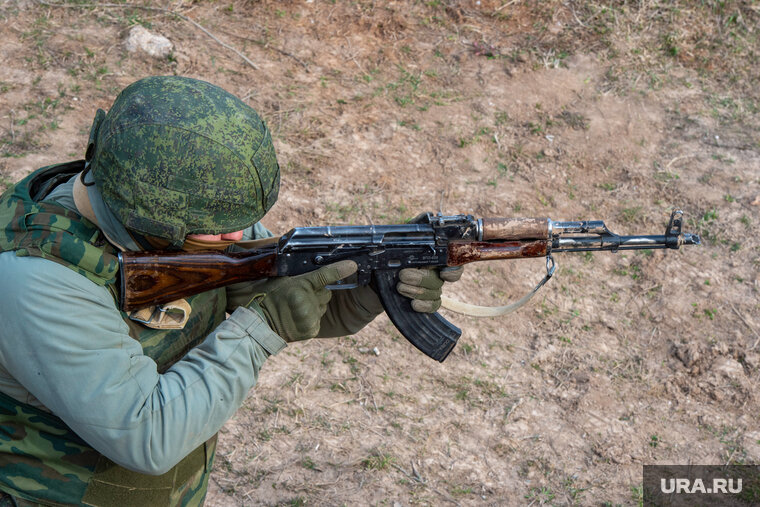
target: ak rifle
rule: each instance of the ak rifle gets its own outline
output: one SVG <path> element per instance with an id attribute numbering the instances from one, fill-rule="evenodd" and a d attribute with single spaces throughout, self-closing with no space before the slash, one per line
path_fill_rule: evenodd
<path id="1" fill-rule="evenodd" d="M 158 305 L 231 284 L 271 277 L 300 275 L 341 260 L 350 259 L 357 263 L 358 271 L 354 282 L 333 284 L 329 289 L 348 289 L 371 283 L 392 322 L 403 336 L 429 357 L 443 362 L 456 343 L 462 331 L 437 313 L 418 313 L 411 308 L 411 300 L 396 292 L 399 271 L 404 268 L 423 267 L 446 268 L 478 261 L 546 257 L 546 276 L 531 295 L 551 277 L 555 269 L 553 254 L 571 252 L 640 250 L 647 249 L 678 249 L 683 245 L 699 245 L 699 235 L 682 232 L 682 212 L 674 209 L 664 234 L 623 236 L 612 233 L 602 221 L 556 221 L 546 218 L 475 218 L 470 215 L 445 216 L 425 212 L 406 224 L 383 225 L 296 227 L 281 237 L 258 243 L 256 247 L 243 253 L 162 251 L 119 253 L 121 309 L 126 311 Z"/>

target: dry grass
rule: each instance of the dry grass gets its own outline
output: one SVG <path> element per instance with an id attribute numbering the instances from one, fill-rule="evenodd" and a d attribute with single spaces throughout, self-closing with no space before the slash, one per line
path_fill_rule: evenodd
<path id="1" fill-rule="evenodd" d="M 756 1 L 476 1 L 314 2 L 238 1 L 173 3 L 171 8 L 192 19 L 255 62 L 257 71 L 192 25 L 167 14 L 134 7 L 50 7 L 31 2 L 4 3 L 0 10 L 7 62 L 0 86 L 0 185 L 5 186 L 38 166 L 81 155 L 95 107 L 107 108 L 120 88 L 144 75 L 176 73 L 211 80 L 239 95 L 261 112 L 270 126 L 284 171 L 282 198 L 264 223 L 277 232 L 299 224 L 402 222 L 423 210 L 606 220 L 615 231 L 659 233 L 673 205 L 685 208 L 690 229 L 706 238 L 704 247 L 671 254 L 585 255 L 561 258 L 559 272 L 530 306 L 509 319 L 481 320 L 450 316 L 466 333 L 444 365 L 432 364 L 408 345 L 384 316 L 354 337 L 292 346 L 266 364 L 259 384 L 223 431 L 209 505 L 371 505 L 640 504 L 642 463 L 758 463 L 760 438 L 752 414 L 757 413 L 760 243 L 755 235 L 760 218 L 760 95 L 757 88 L 760 8 Z M 464 280 L 450 290 L 457 298 L 499 305 L 519 297 L 541 278 L 542 261 L 470 266 Z M 154 61 L 126 53 L 120 41 L 135 22 L 168 36 L 177 48 L 169 60 Z"/>

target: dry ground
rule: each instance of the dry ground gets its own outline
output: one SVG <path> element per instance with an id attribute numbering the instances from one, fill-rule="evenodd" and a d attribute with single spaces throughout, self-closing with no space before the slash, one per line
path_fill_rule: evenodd
<path id="1" fill-rule="evenodd" d="M 7 2 L 0 3 L 0 186 L 6 186 L 41 165 L 81 157 L 95 108 L 107 109 L 120 88 L 143 76 L 174 73 L 209 80 L 244 98 L 270 125 L 283 170 L 281 199 L 264 223 L 278 233 L 298 225 L 401 222 L 425 210 L 492 216 L 549 216 L 555 219 L 602 219 L 620 233 L 661 233 L 673 205 L 684 208 L 689 230 L 703 235 L 703 247 L 665 253 L 569 255 L 558 259 L 560 271 L 529 306 L 506 319 L 482 320 L 446 315 L 465 330 L 459 345 L 443 365 L 425 358 L 400 337 L 384 315 L 356 336 L 292 346 L 266 363 L 259 382 L 235 417 L 224 427 L 207 505 L 640 505 L 642 464 L 759 463 L 760 457 L 758 386 L 760 359 L 759 263 L 760 181 L 759 2 L 755 0 L 507 1 L 188 1 L 130 4 Z M 542 260 L 472 265 L 448 295 L 482 304 L 500 304 L 519 297 L 542 277 Z M 122 41 L 135 23 L 168 37 L 175 47 L 164 61 L 127 52 Z M 190 20 L 248 57 L 256 68 L 212 39 Z"/>

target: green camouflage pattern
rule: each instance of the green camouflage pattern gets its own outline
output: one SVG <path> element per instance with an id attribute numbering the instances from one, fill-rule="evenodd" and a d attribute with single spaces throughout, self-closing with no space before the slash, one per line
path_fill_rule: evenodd
<path id="1" fill-rule="evenodd" d="M 216 444 L 216 436 L 199 447 L 168 472 L 160 476 L 151 476 L 127 470 L 112 462 L 85 443 L 57 417 L 0 393 L 0 490 L 12 495 L 20 505 L 33 505 L 38 502 L 48 505 L 80 504 L 95 505 L 203 505 Z M 49 179 L 66 180 L 76 173 L 61 171 L 67 168 L 60 165 L 39 169 L 0 196 L 0 251 L 16 251 L 17 255 L 39 256 L 64 265 L 102 286 L 114 287 L 118 268 L 113 247 L 103 240 L 98 228 L 79 215 L 51 202 L 36 202 L 34 198 Z M 123 313 L 131 337 L 140 342 L 143 352 L 157 363 L 158 371 L 163 372 L 204 339 L 225 318 L 226 296 L 224 289 L 217 289 L 188 298 L 192 311 L 186 326 L 178 330 L 161 330 L 151 329 L 131 320 Z M 83 169 L 81 164 L 71 164 L 71 170 Z"/>
<path id="2" fill-rule="evenodd" d="M 157 476 L 145 475 L 122 468 L 90 447 L 58 418 L 53 415 L 17 401 L 0 392 L 0 490 L 18 499 L 20 505 L 39 503 L 46 505 L 142 506 L 147 505 L 188 506 L 203 505 L 216 446 L 216 436 L 198 448 L 165 474 Z"/>
<path id="3" fill-rule="evenodd" d="M 100 230 L 85 218 L 53 202 L 35 202 L 30 194 L 30 188 L 36 188 L 52 173 L 60 173 L 57 166 L 48 166 L 32 173 L 20 182 L 6 190 L 0 198 L 0 251 L 15 251 L 18 256 L 37 256 L 60 263 L 86 277 L 98 285 L 107 286 L 114 291 L 118 262 L 115 249 L 108 243 Z"/>
<path id="4" fill-rule="evenodd" d="M 27 405 L 23 404 L 0 392 L 0 489 L 15 496 L 29 500 L 65 504 L 83 497 L 100 455 L 75 435 L 59 418 Z"/>
<path id="5" fill-rule="evenodd" d="M 205 444 L 206 464 L 205 469 L 200 469 L 186 481 L 185 485 L 174 490 L 170 496 L 169 505 L 174 506 L 196 506 L 203 505 L 208 488 L 208 483 L 214 460 L 217 440 L 216 435 Z"/>
<path id="6" fill-rule="evenodd" d="M 28 501 L 21 498 L 12 496 L 0 491 L 0 507 L 43 507 L 43 504 Z"/>
<path id="7" fill-rule="evenodd" d="M 207 82 L 176 76 L 156 76 L 139 80 L 123 90 L 107 114 L 99 109 L 92 126 L 86 156 L 97 186 L 105 202 L 127 229 L 168 240 L 175 246 L 181 246 L 187 234 L 220 234 L 245 229 L 261 219 L 274 204 L 278 196 L 280 171 L 269 131 L 256 112 L 241 100 L 220 88 Z"/>
<path id="8" fill-rule="evenodd" d="M 0 507 L 38 507 L 42 505 L 35 502 L 30 502 L 25 500 L 18 497 L 14 497 L 4 492 L 0 491 Z"/>

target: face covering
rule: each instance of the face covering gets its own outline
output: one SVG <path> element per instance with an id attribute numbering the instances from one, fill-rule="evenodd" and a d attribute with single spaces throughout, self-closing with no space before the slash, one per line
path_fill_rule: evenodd
<path id="1" fill-rule="evenodd" d="M 187 236 L 183 245 L 182 250 L 189 252 L 192 252 L 206 250 L 216 250 L 220 251 L 225 249 L 231 245 L 236 243 L 236 241 L 230 240 L 212 240 L 214 241 L 198 240 Z"/>

